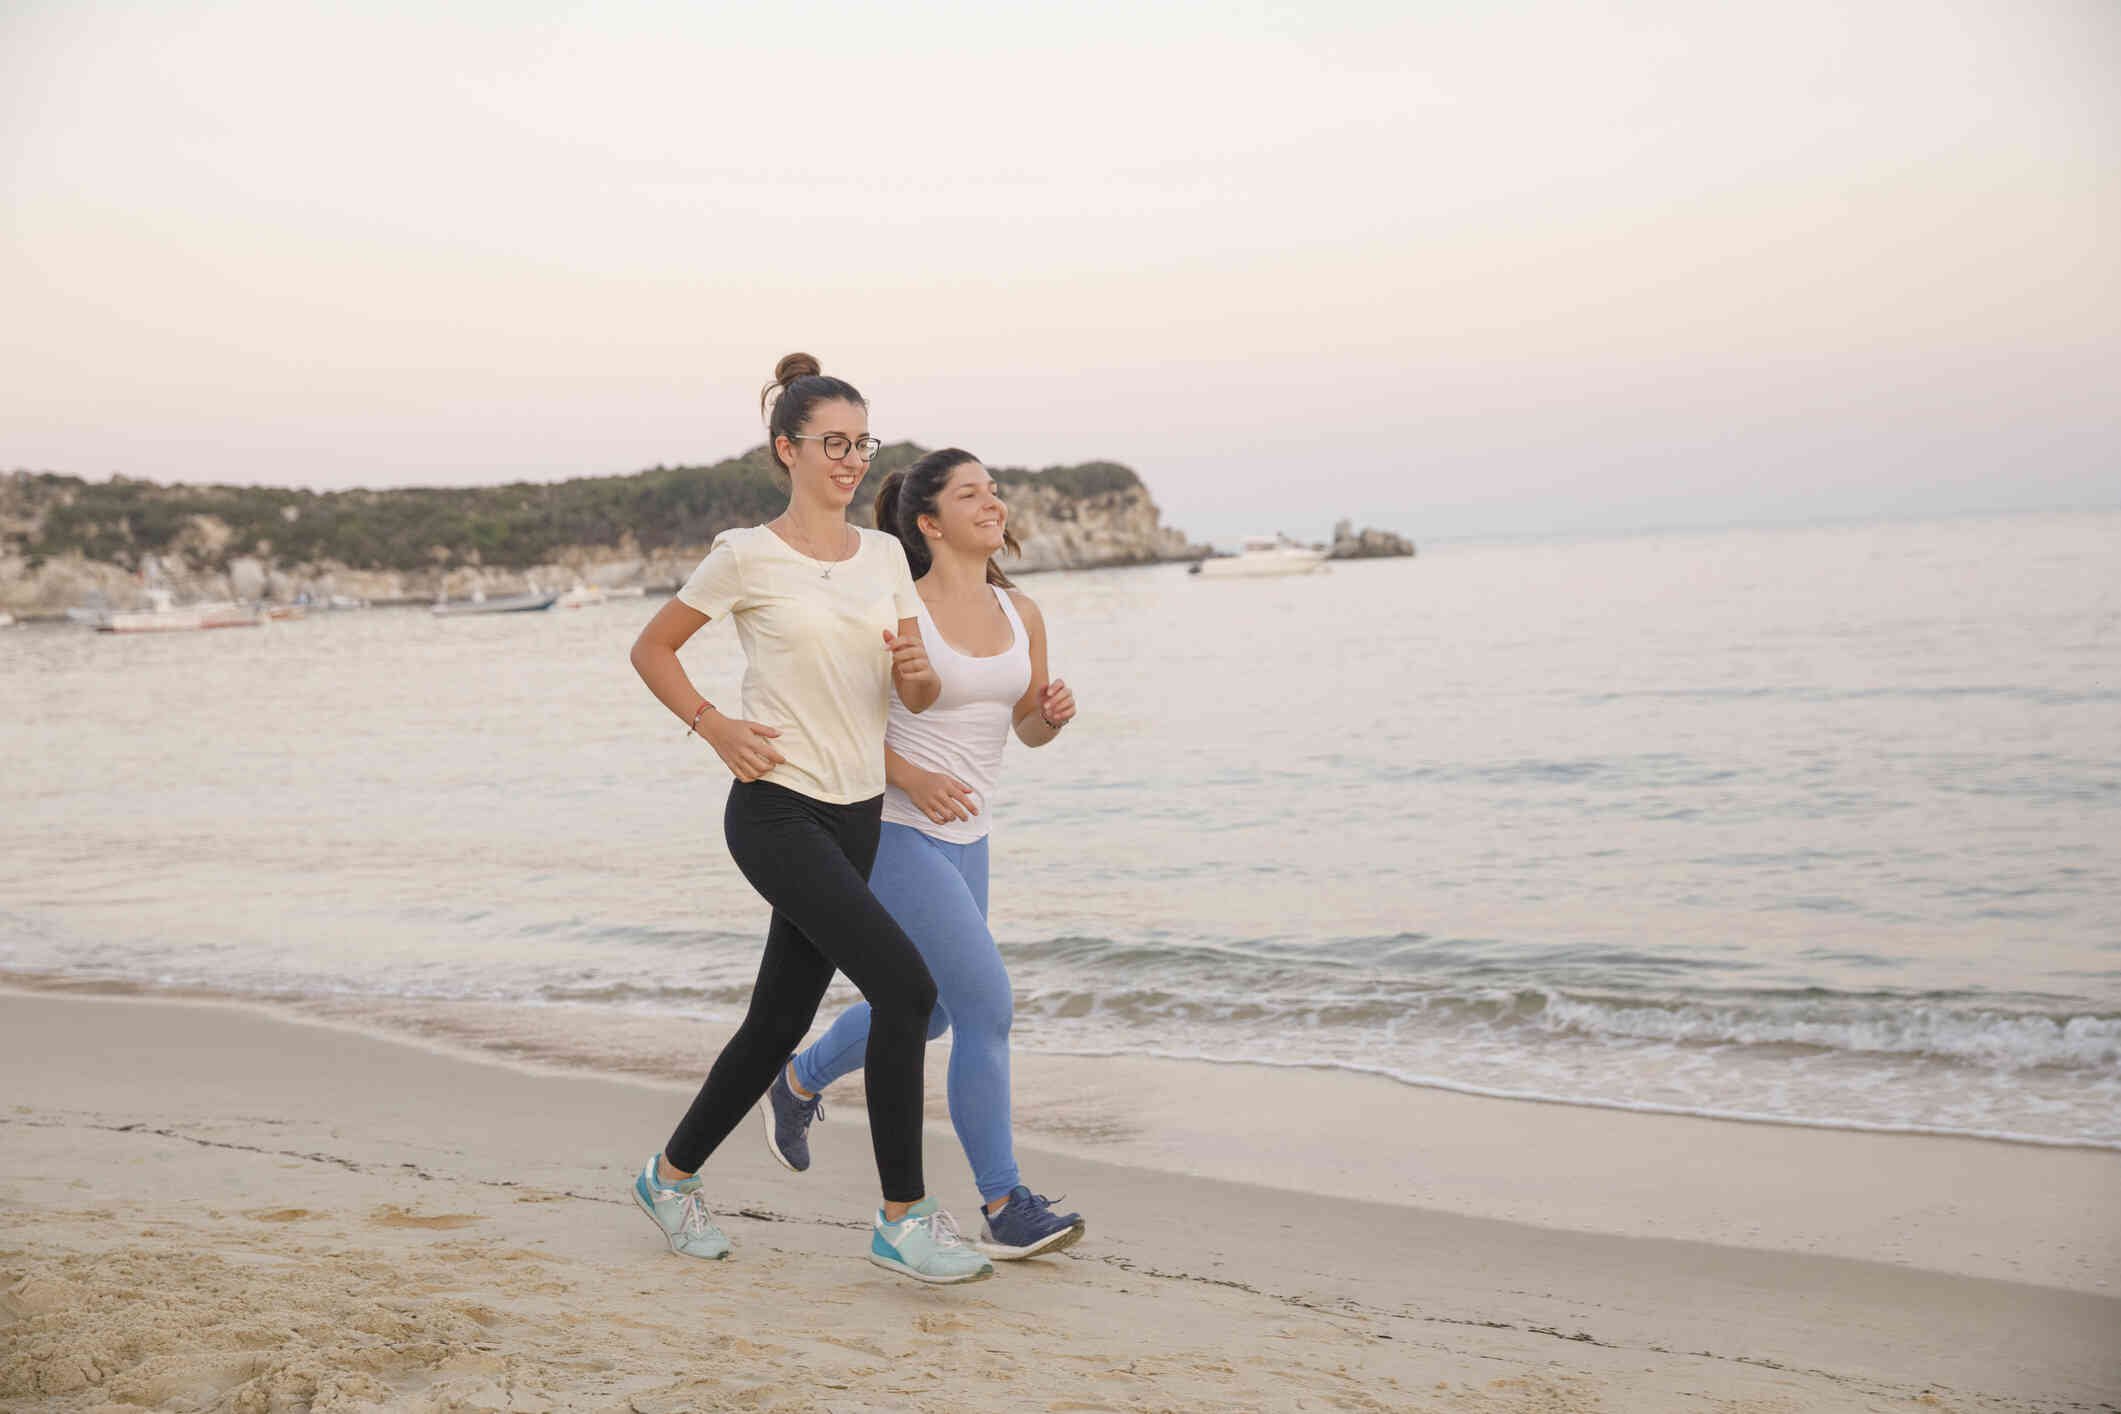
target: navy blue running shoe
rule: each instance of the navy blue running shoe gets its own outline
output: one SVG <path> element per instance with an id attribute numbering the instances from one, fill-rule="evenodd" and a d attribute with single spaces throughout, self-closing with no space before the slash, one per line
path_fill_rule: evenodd
<path id="1" fill-rule="evenodd" d="M 768 1150 L 783 1167 L 794 1172 L 805 1172 L 810 1165 L 807 1131 L 812 1122 L 823 1118 L 822 1093 L 805 1100 L 795 1094 L 788 1082 L 785 1062 L 762 1101 L 761 1110 Z"/>
<path id="2" fill-rule="evenodd" d="M 999 1260 L 1015 1260 L 1064 1250 L 1083 1237 L 1087 1225 L 1077 1213 L 1058 1214 L 1052 1211 L 1052 1201 L 1020 1184 L 1012 1190 L 1002 1210 L 984 1215 L 981 1237 L 971 1244 L 987 1256 Z"/>

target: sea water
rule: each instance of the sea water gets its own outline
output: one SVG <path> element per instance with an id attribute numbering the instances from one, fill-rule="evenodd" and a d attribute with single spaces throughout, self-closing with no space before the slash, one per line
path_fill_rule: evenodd
<path id="1" fill-rule="evenodd" d="M 2080 514 L 1436 545 L 1417 559 L 1337 563 L 1318 576 L 1204 581 L 1175 566 L 1026 577 L 1082 714 L 1049 748 L 1010 747 L 993 814 L 993 928 L 1016 987 L 1018 1048 L 1360 1070 L 1415 1084 L 1577 1103 L 2121 1148 L 2121 514 Z M 0 632 L 0 972 L 270 999 L 520 1005 L 548 1050 L 577 1034 L 585 1065 L 627 1019 L 741 1016 L 766 919 L 720 840 L 726 772 L 636 681 L 626 653 L 653 600 L 561 612 L 439 620 L 413 609 L 324 614 L 263 629 L 126 638 L 37 625 Z M 741 662 L 732 632 L 711 624 L 682 655 L 703 692 L 733 704 Z"/>

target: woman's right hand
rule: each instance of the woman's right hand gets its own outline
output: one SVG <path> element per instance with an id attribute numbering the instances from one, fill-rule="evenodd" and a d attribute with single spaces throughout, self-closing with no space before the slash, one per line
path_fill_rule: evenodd
<path id="1" fill-rule="evenodd" d="M 906 794 L 927 817 L 938 824 L 946 824 L 956 820 L 971 820 L 978 812 L 971 788 L 946 773 L 919 770 L 904 787 Z"/>
<path id="2" fill-rule="evenodd" d="M 710 712 L 700 724 L 698 731 L 709 743 L 726 766 L 739 781 L 749 782 L 757 780 L 786 759 L 771 744 L 771 739 L 778 737 L 778 730 L 757 722 L 727 717 L 717 712 Z"/>

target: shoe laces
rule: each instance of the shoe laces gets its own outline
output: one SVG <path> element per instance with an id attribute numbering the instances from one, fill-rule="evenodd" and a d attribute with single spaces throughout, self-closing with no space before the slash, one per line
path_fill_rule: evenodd
<path id="1" fill-rule="evenodd" d="M 933 1239 L 938 1247 L 961 1247 L 966 1245 L 954 1218 L 948 1210 L 939 1209 L 919 1220 L 927 1225 Z"/>
<path id="2" fill-rule="evenodd" d="M 1067 1195 L 1060 1195 L 1059 1198 L 1050 1199 L 1044 1195 L 1030 1192 L 1026 1189 L 1026 1196 L 1021 1202 L 1023 1207 L 1033 1210 L 1050 1210 L 1056 1202 L 1063 1201 Z"/>
<path id="3" fill-rule="evenodd" d="M 699 1236 L 710 1230 L 713 1225 L 698 1188 L 681 1193 L 680 1209 L 683 1216 L 679 1231 L 685 1236 Z"/>

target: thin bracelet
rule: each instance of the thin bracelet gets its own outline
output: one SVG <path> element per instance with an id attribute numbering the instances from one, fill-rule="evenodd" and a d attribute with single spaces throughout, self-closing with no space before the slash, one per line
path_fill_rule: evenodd
<path id="1" fill-rule="evenodd" d="M 688 727 L 688 736 L 697 734 L 698 723 L 705 712 L 711 708 L 712 703 L 703 698 L 695 712 Z"/>

